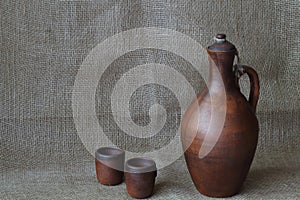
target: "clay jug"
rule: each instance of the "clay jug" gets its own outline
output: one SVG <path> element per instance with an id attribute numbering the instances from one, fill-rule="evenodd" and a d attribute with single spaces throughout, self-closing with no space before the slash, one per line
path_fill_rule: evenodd
<path id="1" fill-rule="evenodd" d="M 196 187 L 199 192 L 207 196 L 214 197 L 227 197 L 238 193 L 247 175 L 254 156 L 257 144 L 259 128 L 258 121 L 255 114 L 259 95 L 259 81 L 257 73 L 253 68 L 239 64 L 233 65 L 235 58 L 238 54 L 234 45 L 227 41 L 225 34 L 218 34 L 215 38 L 215 43 L 207 48 L 209 57 L 210 67 L 209 77 L 206 88 L 197 97 L 191 104 L 184 115 L 181 126 L 181 138 L 186 162 L 189 172 Z M 250 94 L 248 99 L 241 93 L 238 80 L 244 73 L 249 76 L 250 84 Z"/>

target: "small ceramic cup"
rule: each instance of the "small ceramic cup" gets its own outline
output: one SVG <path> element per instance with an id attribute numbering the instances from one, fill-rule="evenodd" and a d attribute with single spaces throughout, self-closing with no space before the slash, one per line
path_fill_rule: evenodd
<path id="1" fill-rule="evenodd" d="M 129 195 L 134 198 L 144 198 L 149 197 L 153 194 L 155 182 L 155 179 L 157 175 L 157 170 L 155 162 L 151 159 L 145 158 L 134 158 L 127 160 L 127 161 L 125 165 L 125 176 L 126 188 Z"/>
<path id="2" fill-rule="evenodd" d="M 124 173 L 124 169 L 125 153 L 123 150 L 116 147 L 103 147 L 98 149 L 95 153 L 96 174 L 99 182 L 104 185 L 115 185 L 119 184 L 123 182 Z"/>

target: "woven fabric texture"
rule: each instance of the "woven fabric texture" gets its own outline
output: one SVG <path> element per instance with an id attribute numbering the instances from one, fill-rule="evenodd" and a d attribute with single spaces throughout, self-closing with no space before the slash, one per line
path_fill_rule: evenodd
<path id="1" fill-rule="evenodd" d="M 116 35 L 133 29 L 149 27 L 176 31 L 187 36 L 205 47 L 212 43 L 212 37 L 217 33 L 226 33 L 229 41 L 237 47 L 242 63 L 254 67 L 260 76 L 261 91 L 257 111 L 260 128 L 259 142 L 253 164 L 242 190 L 234 199 L 300 199 L 300 135 L 300 76 L 299 72 L 300 54 L 300 1 L 286 1 L 224 0 L 214 1 L 208 0 L 192 1 L 167 0 L 139 1 L 122 0 L 118 1 L 92 0 L 29 1 L 17 0 L 1 0 L 0 5 L 0 140 L 1 144 L 0 151 L 0 199 L 129 199 L 124 183 L 114 187 L 103 186 L 97 183 L 93 157 L 86 147 L 83 137 L 89 138 L 88 132 L 82 136 L 79 131 L 84 134 L 86 130 L 79 130 L 74 113 L 80 118 L 84 127 L 89 127 L 91 115 L 75 110 L 72 105 L 77 78 L 83 64 L 93 50 L 100 44 Z M 106 56 L 103 62 L 109 60 L 111 55 L 119 55 L 105 69 L 98 79 L 93 98 L 96 119 L 106 137 L 115 145 L 132 152 L 149 152 L 160 149 L 169 144 L 177 137 L 175 133 L 179 130 L 182 113 L 181 97 L 183 102 L 189 102 L 192 96 L 184 96 L 185 88 L 174 82 L 179 92 L 175 93 L 167 85 L 157 84 L 161 76 L 168 80 L 177 80 L 171 75 L 153 68 L 147 68 L 147 64 L 158 63 L 162 66 L 169 66 L 188 82 L 195 93 L 199 93 L 205 84 L 205 79 L 191 63 L 182 57 L 165 49 L 153 48 L 140 48 L 121 54 L 122 50 L 117 48 L 124 43 L 112 43 L 107 49 L 96 53 Z M 153 199 L 196 199 L 207 198 L 197 192 L 189 176 L 183 157 L 179 157 L 171 164 L 159 170 Z M 116 121 L 128 111 L 135 126 L 151 126 L 146 133 L 154 132 L 159 129 L 158 133 L 149 137 L 132 137 L 122 127 L 127 124 L 126 120 Z M 120 91 L 126 95 L 112 98 L 116 94 L 115 89 L 124 78 L 124 84 L 133 87 L 137 78 L 131 72 L 139 67 L 146 70 L 140 77 L 149 82 L 136 88 L 132 91 L 126 87 Z M 92 87 L 91 76 L 99 73 L 98 68 L 83 75 L 79 82 L 87 91 Z M 119 109 L 117 113 L 112 110 L 113 102 L 117 106 L 128 93 L 130 97 L 129 103 Z M 249 81 L 244 75 L 241 80 L 243 94 L 249 94 Z M 180 46 L 180 50 L 196 54 L 187 46 Z M 151 35 L 138 35 L 144 41 L 150 41 Z M 84 92 L 80 95 L 89 102 L 90 98 Z M 155 110 L 152 106 L 157 104 L 161 106 Z M 136 40 L 135 34 L 129 40 Z"/>

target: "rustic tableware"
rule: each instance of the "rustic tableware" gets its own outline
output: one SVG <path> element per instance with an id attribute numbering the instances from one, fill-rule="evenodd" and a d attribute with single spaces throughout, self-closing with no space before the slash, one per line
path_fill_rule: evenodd
<path id="1" fill-rule="evenodd" d="M 141 198 L 145 198 L 149 197 L 153 194 L 155 182 L 155 179 L 157 175 L 157 170 L 155 162 L 151 159 L 145 158 L 134 158 L 127 160 L 127 161 L 125 165 L 125 178 L 126 188 L 128 193 L 131 197 L 140 199 Z"/>
<path id="2" fill-rule="evenodd" d="M 242 65 L 233 66 L 234 59 L 238 53 L 234 45 L 227 41 L 225 34 L 218 34 L 215 39 L 216 41 L 213 45 L 207 48 L 210 64 L 210 73 L 207 88 L 200 93 L 187 110 L 183 118 L 181 128 L 181 134 L 182 144 L 185 151 L 185 158 L 190 174 L 195 185 L 199 192 L 205 195 L 213 197 L 227 197 L 238 193 L 246 177 L 253 159 L 257 145 L 259 126 L 255 113 L 259 95 L 259 81 L 258 76 L 254 69 L 250 67 Z M 248 101 L 240 91 L 238 80 L 238 78 L 245 73 L 249 76 L 251 87 Z M 217 116 L 224 116 L 224 123 L 219 131 L 213 131 L 215 127 L 219 126 L 222 121 L 222 117 Z M 211 120 L 214 116 L 216 120 Z"/>
<path id="3" fill-rule="evenodd" d="M 99 182 L 104 185 L 115 185 L 119 184 L 123 182 L 124 173 L 124 169 L 125 153 L 123 150 L 116 147 L 103 147 L 98 149 L 95 153 L 96 174 Z"/>

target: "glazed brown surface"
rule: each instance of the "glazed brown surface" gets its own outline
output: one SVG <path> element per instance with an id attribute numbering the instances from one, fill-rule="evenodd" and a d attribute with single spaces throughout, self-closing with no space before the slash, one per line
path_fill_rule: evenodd
<path id="1" fill-rule="evenodd" d="M 209 55 L 210 65 L 210 75 L 208 84 L 206 89 L 202 91 L 189 107 L 183 118 L 181 128 L 181 135 L 183 148 L 187 166 L 193 181 L 198 191 L 205 195 L 213 197 L 227 197 L 238 193 L 246 177 L 255 153 L 258 137 L 259 126 L 255 113 L 259 92 L 259 84 L 257 74 L 252 68 L 245 66 L 239 66 L 234 73 L 233 66 L 233 61 L 237 51 L 213 51 L 206 49 Z M 238 83 L 238 78 L 234 74 L 241 74 L 246 73 L 250 76 L 251 88 L 249 102 L 240 91 Z M 212 115 L 224 115 L 225 119 L 223 127 L 220 134 L 215 132 L 209 132 L 209 126 L 214 127 L 221 122 L 217 120 L 213 121 L 211 119 Z M 199 153 L 201 146 L 204 150 L 211 145 L 214 147 L 202 158 Z M 210 142 L 219 135 L 217 143 Z M 226 104 L 221 104 L 224 98 Z M 224 83 L 224 91 L 222 88 L 222 83 Z M 203 143 L 206 138 L 206 144 Z"/>
<path id="2" fill-rule="evenodd" d="M 155 161 L 151 159 L 139 157 L 140 158 L 133 158 L 126 161 L 125 166 L 125 176 L 126 188 L 129 195 L 134 198 L 143 198 L 150 197 L 153 193 L 155 183 L 155 179 L 157 175 L 157 170 Z"/>
<path id="3" fill-rule="evenodd" d="M 95 158 L 96 169 L 96 173 L 99 184 L 100 183 L 104 185 L 115 185 L 119 184 L 123 182 L 124 172 L 112 168 L 96 159 Z"/>
<path id="4" fill-rule="evenodd" d="M 152 171 L 154 172 L 139 173 L 135 173 L 125 172 L 125 176 L 126 188 L 129 195 L 134 198 L 144 198 L 149 197 L 153 194 L 155 182 L 155 180 L 157 173 L 156 171 Z"/>

